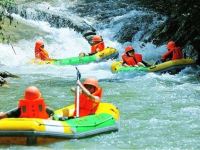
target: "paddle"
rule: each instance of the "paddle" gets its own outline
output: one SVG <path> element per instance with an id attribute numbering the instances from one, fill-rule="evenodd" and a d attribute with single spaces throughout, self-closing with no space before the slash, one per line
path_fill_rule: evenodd
<path id="1" fill-rule="evenodd" d="M 13 51 L 15 54 L 16 55 L 17 55 L 15 50 L 12 44 L 10 43 L 11 46 Z"/>
<path id="2" fill-rule="evenodd" d="M 10 41 L 10 36 L 9 34 L 8 40 L 8 44 L 10 44 L 15 55 L 17 55 L 15 50 L 11 42 Z"/>
<path id="3" fill-rule="evenodd" d="M 76 96 L 76 116 L 78 119 L 79 115 L 79 103 L 80 105 L 79 100 L 79 94 L 80 88 L 78 84 L 79 83 L 77 83 L 77 88 L 76 93 L 77 91 Z M 75 67 L 77 71 L 77 80 L 78 81 L 76 82 L 80 81 L 81 75 L 81 74 L 77 67 Z"/>

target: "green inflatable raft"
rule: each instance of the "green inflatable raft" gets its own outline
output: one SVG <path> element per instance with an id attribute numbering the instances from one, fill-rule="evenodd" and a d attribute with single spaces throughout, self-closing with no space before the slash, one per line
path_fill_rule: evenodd
<path id="1" fill-rule="evenodd" d="M 133 71 L 140 72 L 157 72 L 162 73 L 166 72 L 175 73 L 188 66 L 191 66 L 195 64 L 195 61 L 193 59 L 187 58 L 185 59 L 181 59 L 168 61 L 157 65 L 153 65 L 149 67 L 135 67 L 123 66 L 121 61 L 113 62 L 111 66 L 111 70 L 113 73 L 124 72 L 135 72 Z"/>
<path id="2" fill-rule="evenodd" d="M 67 65 L 77 65 L 86 64 L 94 62 L 99 62 L 104 61 L 109 59 L 113 59 L 117 58 L 119 54 L 117 50 L 114 48 L 108 47 L 104 49 L 104 50 L 93 55 L 80 57 L 75 57 L 60 59 L 53 59 L 49 61 L 44 61 L 33 59 L 31 62 L 31 63 L 36 64 L 41 64 L 39 65 L 47 64 L 62 65 L 60 66 Z"/>

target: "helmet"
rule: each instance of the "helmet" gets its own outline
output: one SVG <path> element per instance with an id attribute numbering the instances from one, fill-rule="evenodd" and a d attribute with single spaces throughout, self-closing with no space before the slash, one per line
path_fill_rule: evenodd
<path id="1" fill-rule="evenodd" d="M 43 44 L 44 46 L 44 42 L 41 40 L 37 40 L 35 44 L 35 49 L 39 49 Z"/>
<path id="2" fill-rule="evenodd" d="M 41 97 L 41 94 L 38 88 L 34 86 L 31 86 L 27 88 L 26 89 L 24 93 L 24 98 L 27 100 L 33 100 L 37 99 Z"/>
<path id="3" fill-rule="evenodd" d="M 102 40 L 101 36 L 97 35 L 94 35 L 92 39 L 92 42 L 101 42 Z"/>
<path id="4" fill-rule="evenodd" d="M 86 85 L 92 85 L 97 88 L 99 87 L 98 82 L 98 80 L 94 78 L 88 78 L 83 82 L 83 86 L 84 85 L 88 84 Z"/>
<path id="5" fill-rule="evenodd" d="M 175 47 L 175 42 L 173 41 L 169 41 L 167 45 L 167 49 L 171 50 L 172 49 Z"/>
<path id="6" fill-rule="evenodd" d="M 135 49 L 131 46 L 127 46 L 125 49 L 125 51 L 126 53 L 133 50 Z"/>

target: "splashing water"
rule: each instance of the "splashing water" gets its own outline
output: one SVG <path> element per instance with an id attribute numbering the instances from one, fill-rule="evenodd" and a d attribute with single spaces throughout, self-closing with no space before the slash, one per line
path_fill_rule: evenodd
<path id="1" fill-rule="evenodd" d="M 78 66 L 83 78 L 90 76 L 94 76 L 98 78 L 104 91 L 102 102 L 108 102 L 112 103 L 118 107 L 120 111 L 120 127 L 119 132 L 108 134 L 104 134 L 84 139 L 65 141 L 43 146 L 39 146 L 36 148 L 48 148 L 53 149 L 57 148 L 64 149 L 81 149 L 113 149 L 199 149 L 199 123 L 200 103 L 199 99 L 200 95 L 200 84 L 198 70 L 188 68 L 176 75 L 164 74 L 160 75 L 152 73 L 144 74 L 112 74 L 110 70 L 111 61 Z M 34 56 L 34 44 L 37 39 L 43 39 L 45 43 L 45 47 L 52 58 L 62 58 L 76 56 L 81 52 L 88 52 L 90 47 L 87 41 L 78 33 L 68 28 L 57 29 L 52 27 L 46 22 L 31 20 L 25 20 L 17 15 L 13 15 L 15 19 L 37 28 L 38 32 L 42 32 L 46 33 L 43 37 L 37 36 L 29 40 L 23 39 L 13 45 L 16 52 L 16 56 L 10 45 L 0 44 L 0 62 L 5 66 L 1 66 L 1 70 L 7 70 L 20 76 L 20 79 L 8 79 L 10 88 L 0 88 L 0 99 L 1 103 L 0 108 L 1 111 L 6 111 L 12 108 L 16 107 L 18 99 L 22 97 L 24 89 L 31 84 L 39 87 L 46 102 L 50 106 L 57 109 L 70 104 L 74 102 L 74 96 L 70 91 L 70 87 L 75 86 L 76 80 L 76 71 L 74 66 L 35 65 L 29 63 Z M 132 43 L 136 49 L 143 54 L 146 60 L 155 60 L 165 51 L 165 45 L 157 48 L 151 43 L 147 43 L 145 47 L 141 48 L 138 40 Z M 106 45 L 117 48 L 122 54 L 125 46 L 131 43 L 120 44 L 113 39 L 112 34 L 118 31 L 120 26 L 113 24 L 112 26 L 98 30 L 98 33 L 103 36 Z M 22 146 L 9 146 L 10 149 L 26 148 Z M 8 148 L 7 146 L 0 146 L 0 148 Z M 121 17 L 128 17 L 126 16 L 119 16 L 115 21 Z M 42 3 L 50 7 L 48 3 Z M 31 150 L 37 147 L 30 147 Z M 132 11 L 129 15 L 134 15 Z M 58 1 L 61 3 L 64 1 Z"/>

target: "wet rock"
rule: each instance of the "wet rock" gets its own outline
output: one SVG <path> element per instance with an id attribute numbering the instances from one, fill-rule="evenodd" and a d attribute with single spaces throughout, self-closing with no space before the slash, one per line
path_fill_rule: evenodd
<path id="1" fill-rule="evenodd" d="M 18 14 L 24 18 L 28 19 L 39 20 L 49 22 L 50 26 L 58 28 L 67 27 L 71 28 L 80 33 L 82 33 L 89 30 L 93 32 L 95 32 L 95 29 L 84 21 L 84 20 L 78 17 L 71 16 L 71 15 L 66 12 L 63 12 L 58 14 L 57 12 L 51 11 L 49 9 L 45 10 L 41 10 L 36 8 L 32 8 L 25 6 L 19 6 L 17 7 L 13 7 L 8 10 L 10 12 L 8 13 L 13 13 Z"/>
<path id="2" fill-rule="evenodd" d="M 197 0 L 188 1 L 180 0 L 175 1 L 171 0 L 166 1 L 164 0 L 159 1 L 153 0 L 146 1 L 144 0 L 140 0 L 138 4 L 148 8 L 149 8 L 160 13 L 164 14 L 168 16 L 168 18 L 159 28 L 155 30 L 151 36 L 150 35 L 149 41 L 153 41 L 155 44 L 160 45 L 165 43 L 169 40 L 173 40 L 177 42 L 183 49 L 185 49 L 186 53 L 194 58 L 198 58 L 198 62 L 199 64 L 199 59 L 200 53 L 199 44 L 195 44 L 199 42 L 200 28 L 200 20 L 197 18 L 200 18 L 200 2 Z M 196 54 L 195 51 L 198 53 L 198 57 L 191 54 Z M 151 3 L 151 5 L 148 4 Z"/>
<path id="3" fill-rule="evenodd" d="M 4 78 L 0 76 L 0 87 L 6 84 L 7 84 L 7 82 Z"/>

